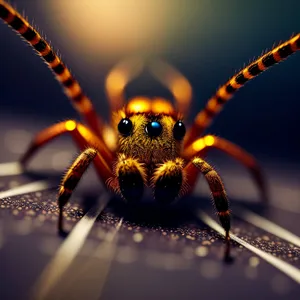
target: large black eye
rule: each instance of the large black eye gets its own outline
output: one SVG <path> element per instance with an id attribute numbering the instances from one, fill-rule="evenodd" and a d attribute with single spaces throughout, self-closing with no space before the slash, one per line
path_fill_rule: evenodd
<path id="1" fill-rule="evenodd" d="M 145 130 L 147 134 L 151 137 L 156 137 L 160 135 L 162 131 L 162 129 L 163 129 L 161 124 L 160 123 L 156 121 L 151 121 L 153 122 L 149 122 L 146 126 Z"/>
<path id="2" fill-rule="evenodd" d="M 131 131 L 132 131 L 133 125 L 130 119 L 126 118 L 124 118 L 119 122 L 118 126 L 118 130 L 122 135 L 126 136 L 130 135 Z"/>
<path id="3" fill-rule="evenodd" d="M 182 140 L 185 135 L 186 131 L 185 125 L 184 125 L 182 121 L 181 122 L 180 120 L 176 122 L 173 129 L 173 135 L 176 140 Z"/>

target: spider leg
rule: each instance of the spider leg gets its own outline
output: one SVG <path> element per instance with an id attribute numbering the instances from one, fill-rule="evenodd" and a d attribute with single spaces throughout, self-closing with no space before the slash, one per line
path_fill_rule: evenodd
<path id="1" fill-rule="evenodd" d="M 232 143 L 225 139 L 210 135 L 205 136 L 205 137 L 198 139 L 189 146 L 183 151 L 183 156 L 188 159 L 190 159 L 195 156 L 203 157 L 211 149 L 218 149 L 232 157 L 244 165 L 249 171 L 256 183 L 259 189 L 261 196 L 264 201 L 268 201 L 268 194 L 266 185 L 265 178 L 259 165 L 255 158 L 250 154 L 238 146 Z"/>
<path id="2" fill-rule="evenodd" d="M 103 159 L 96 149 L 91 148 L 87 148 L 78 156 L 69 168 L 66 173 L 62 180 L 59 191 L 57 200 L 59 209 L 58 229 L 60 233 L 64 233 L 63 226 L 63 209 L 69 200 L 78 183 L 92 161 L 97 158 Z"/>
<path id="3" fill-rule="evenodd" d="M 230 214 L 228 200 L 224 186 L 222 180 L 218 174 L 211 165 L 202 159 L 198 157 L 194 157 L 185 167 L 183 171 L 186 175 L 189 188 L 188 192 L 191 192 L 192 188 L 196 181 L 199 172 L 204 176 L 210 188 L 219 219 L 221 224 L 225 231 L 225 236 L 226 240 L 230 239 L 229 235 L 230 225 Z"/>
<path id="4" fill-rule="evenodd" d="M 120 62 L 115 66 L 113 68 L 109 73 L 106 78 L 105 86 L 106 90 L 106 94 L 112 111 L 116 111 L 120 109 L 124 106 L 125 98 L 124 91 L 127 84 L 135 78 L 143 71 L 144 63 L 141 58 L 131 57 L 132 58 L 125 59 Z"/>
<path id="5" fill-rule="evenodd" d="M 72 75 L 69 70 L 63 62 L 58 56 L 46 40 L 31 26 L 27 20 L 23 17 L 12 7 L 7 3 L 1 0 L 0 1 L 0 18 L 10 26 L 24 38 L 34 49 L 46 63 L 52 71 L 58 81 L 62 86 L 66 95 L 70 99 L 73 106 L 84 118 L 91 129 L 102 139 L 102 129 L 103 123 L 97 115 L 90 100 L 83 92 L 77 80 Z"/>
<path id="6" fill-rule="evenodd" d="M 180 158 L 168 161 L 160 165 L 155 171 L 151 181 L 151 185 L 154 189 L 154 195 L 156 200 L 163 203 L 168 203 L 185 194 L 191 192 L 200 171 L 205 176 L 211 191 L 220 222 L 226 233 L 226 240 L 229 240 L 230 220 L 230 216 L 227 197 L 224 186 L 220 177 L 214 169 L 205 161 L 198 157 L 195 157 L 184 167 L 184 160 Z"/>
<path id="7" fill-rule="evenodd" d="M 83 125 L 72 120 L 67 120 L 69 121 L 64 121 L 51 126 L 43 130 L 35 136 L 28 149 L 22 157 L 21 156 L 20 163 L 25 167 L 29 160 L 36 152 L 38 150 L 47 143 L 51 141 L 55 138 L 65 133 L 70 134 L 75 142 L 83 152 L 87 147 L 92 147 L 98 150 L 99 154 L 102 154 L 94 161 L 95 163 L 96 169 L 101 179 L 105 182 L 106 179 L 111 176 L 111 170 L 107 162 L 111 162 L 113 159 L 113 155 L 107 148 L 103 142 L 91 131 Z"/>
<path id="8" fill-rule="evenodd" d="M 185 144 L 190 145 L 198 136 L 202 136 L 204 132 L 212 122 L 215 117 L 222 109 L 227 102 L 232 98 L 236 91 L 240 89 L 246 83 L 270 67 L 282 61 L 300 49 L 300 32 L 287 41 L 281 44 L 257 59 L 232 77 L 223 85 L 218 89 L 214 96 L 209 99 L 204 109 L 199 112 L 194 120 L 194 123 L 188 131 L 185 140 Z"/>
<path id="9" fill-rule="evenodd" d="M 173 96 L 176 104 L 176 108 L 179 113 L 184 116 L 187 116 L 189 111 L 192 98 L 192 89 L 191 85 L 187 79 L 177 70 L 173 67 L 167 63 L 159 59 L 155 59 L 149 66 L 149 68 L 152 73 L 165 87 L 169 89 Z"/>

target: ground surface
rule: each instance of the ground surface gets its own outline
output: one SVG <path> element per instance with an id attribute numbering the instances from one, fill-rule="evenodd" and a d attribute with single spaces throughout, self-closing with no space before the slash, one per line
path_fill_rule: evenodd
<path id="1" fill-rule="evenodd" d="M 216 298 L 223 297 L 233 299 L 296 299 L 299 294 L 300 268 L 300 238 L 299 208 L 300 190 L 297 184 L 298 170 L 288 165 L 280 166 L 266 164 L 266 172 L 269 176 L 271 195 L 269 204 L 264 208 L 259 202 L 255 187 L 243 169 L 235 165 L 230 166 L 216 160 L 217 169 L 221 171 L 229 193 L 233 214 L 232 233 L 256 248 L 250 251 L 237 242 L 232 242 L 231 259 L 224 261 L 225 246 L 222 236 L 210 227 L 215 218 L 204 181 L 200 181 L 194 196 L 184 200 L 177 206 L 164 210 L 152 206 L 126 207 L 117 200 L 112 201 L 94 222 L 102 208 L 96 201 L 104 203 L 106 199 L 93 170 L 87 174 L 73 198 L 73 202 L 66 210 L 66 229 L 72 233 L 64 238 L 57 235 L 56 226 L 57 218 L 56 193 L 61 171 L 66 167 L 76 151 L 68 139 L 62 139 L 44 149 L 30 165 L 31 172 L 8 176 L 9 168 L 1 164 L 0 197 L 0 264 L 1 299 L 83 299 L 183 299 Z M 14 126 L 13 121 L 4 118 L 1 138 L 2 162 L 14 161 L 24 149 L 35 129 L 33 123 L 29 121 L 21 126 Z M 268 253 L 281 260 L 270 260 L 264 253 Z M 279 229 L 265 220 L 277 223 Z M 267 232 L 275 228 L 275 234 Z M 254 253 L 259 248 L 263 253 Z M 264 218 L 257 220 L 258 214 Z M 281 233 L 284 227 L 288 232 Z M 196 202 L 203 204 L 195 207 Z"/>

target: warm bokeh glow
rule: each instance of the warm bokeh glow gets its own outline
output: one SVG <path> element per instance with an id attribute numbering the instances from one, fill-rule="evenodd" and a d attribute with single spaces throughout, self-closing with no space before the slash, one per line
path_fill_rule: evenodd
<path id="1" fill-rule="evenodd" d="M 175 80 L 174 80 L 171 85 L 171 90 L 174 96 L 178 101 L 181 108 L 181 110 L 182 110 L 186 111 L 189 107 L 192 96 L 192 90 L 191 86 L 188 81 L 184 78 L 179 78 Z"/>
<path id="2" fill-rule="evenodd" d="M 204 141 L 207 146 L 212 146 L 214 144 L 215 140 L 215 138 L 213 136 L 209 135 L 208 135 L 204 137 Z"/>
<path id="3" fill-rule="evenodd" d="M 164 1 L 154 0 L 142 0 L 138 1 L 132 0 L 90 0 L 86 1 L 76 0 L 71 1 L 67 0 L 61 0 L 59 1 L 48 1 L 48 5 L 51 6 L 51 11 L 62 16 L 59 23 L 53 24 L 61 34 L 67 38 L 67 42 L 72 44 L 72 47 L 83 47 L 92 51 L 91 55 L 100 55 L 111 56 L 115 54 L 129 53 L 142 50 L 147 52 L 149 48 L 160 49 L 165 45 L 164 41 L 170 30 L 176 23 L 171 14 L 173 2 L 169 0 Z"/>
<path id="4" fill-rule="evenodd" d="M 117 137 L 115 132 L 112 127 L 111 127 L 107 125 L 105 126 L 104 127 L 102 132 L 103 138 L 103 139 L 105 143 L 111 151 L 115 151 L 117 146 Z"/>
<path id="5" fill-rule="evenodd" d="M 191 150 L 193 153 L 194 154 L 202 150 L 206 147 L 212 146 L 215 143 L 215 139 L 212 135 L 208 135 L 203 138 L 201 138 L 193 143 L 192 146 L 192 150 L 188 148 L 187 151 L 187 153 L 190 153 Z"/>
<path id="6" fill-rule="evenodd" d="M 188 80 L 179 71 L 169 64 L 161 60 L 156 59 L 149 67 L 154 76 L 165 86 L 170 90 L 174 97 L 176 102 L 177 108 L 182 115 L 186 115 L 188 112 L 192 98 L 192 88 Z"/>
<path id="7" fill-rule="evenodd" d="M 66 130 L 71 131 L 73 131 L 76 127 L 76 123 L 74 121 L 70 120 L 66 122 L 65 125 Z"/>
<path id="8" fill-rule="evenodd" d="M 155 113 L 163 113 L 171 115 L 174 113 L 174 109 L 171 103 L 168 101 L 162 98 L 154 98 L 152 102 L 152 112 Z"/>
<path id="9" fill-rule="evenodd" d="M 124 106 L 123 105 L 126 99 L 125 100 L 124 90 L 127 84 L 141 73 L 143 68 L 143 60 L 138 57 L 136 58 L 130 58 L 123 60 L 114 67 L 107 76 L 106 81 L 106 91 L 107 97 L 110 103 L 112 110 L 117 110 Z"/>
<path id="10" fill-rule="evenodd" d="M 206 144 L 205 146 L 205 143 L 203 139 L 200 139 L 198 140 L 192 144 L 193 151 L 196 152 L 200 151 L 205 148 Z M 190 150 L 189 148 L 188 150 Z"/>
<path id="11" fill-rule="evenodd" d="M 152 106 L 151 100 L 145 97 L 136 97 L 129 101 L 129 102 L 126 108 L 126 112 L 129 113 L 136 113 L 149 112 L 151 109 L 151 104 Z"/>

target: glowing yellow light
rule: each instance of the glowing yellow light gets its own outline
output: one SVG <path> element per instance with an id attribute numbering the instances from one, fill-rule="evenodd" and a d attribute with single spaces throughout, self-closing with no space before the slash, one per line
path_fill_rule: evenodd
<path id="1" fill-rule="evenodd" d="M 172 105 L 170 102 L 162 98 L 154 98 L 152 102 L 152 112 L 155 113 L 162 113 L 171 114 L 174 110 L 173 106 Z"/>
<path id="2" fill-rule="evenodd" d="M 151 109 L 151 103 L 149 99 L 145 97 L 139 97 L 133 99 L 129 102 L 126 110 L 129 112 L 133 113 L 144 112 L 149 112 Z"/>
<path id="3" fill-rule="evenodd" d="M 87 140 L 93 140 L 91 133 L 87 128 L 79 124 L 78 124 L 77 128 L 81 135 Z"/>
<path id="4" fill-rule="evenodd" d="M 201 139 L 197 141 L 192 144 L 192 146 L 193 150 L 197 152 L 203 149 L 203 147 L 204 149 L 206 145 L 203 139 Z"/>
<path id="5" fill-rule="evenodd" d="M 65 124 L 65 128 L 69 131 L 73 131 L 76 127 L 76 122 L 75 122 L 71 120 L 67 121 Z"/>
<path id="6" fill-rule="evenodd" d="M 215 140 L 215 138 L 213 136 L 209 135 L 205 137 L 204 138 L 204 142 L 206 146 L 212 146 L 214 144 Z"/>

